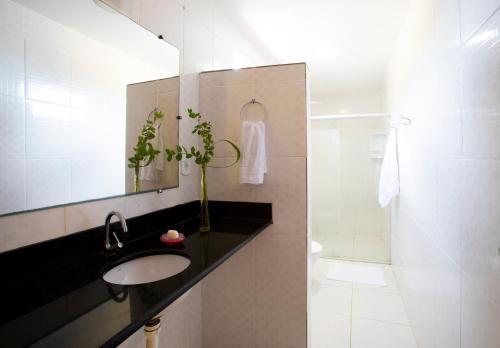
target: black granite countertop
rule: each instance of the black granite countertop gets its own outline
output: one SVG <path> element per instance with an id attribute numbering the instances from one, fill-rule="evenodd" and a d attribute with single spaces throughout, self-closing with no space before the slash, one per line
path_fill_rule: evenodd
<path id="1" fill-rule="evenodd" d="M 204 233 L 198 232 L 199 201 L 185 204 L 126 220 L 130 231 L 126 234 L 118 232 L 125 247 L 115 252 L 104 251 L 104 226 L 0 254 L 0 272 L 2 279 L 0 289 L 0 341 L 2 346 L 9 347 L 33 346 L 38 347 L 114 347 L 122 342 L 157 314 L 191 288 L 272 223 L 271 203 L 210 202 L 212 232 Z M 128 259 L 156 253 L 173 253 L 188 257 L 192 262 L 187 269 L 172 277 L 152 283 L 126 286 L 108 284 L 102 278 L 103 272 Z M 159 241 L 160 235 L 173 227 L 186 235 L 186 239 L 181 245 L 167 246 Z M 112 228 L 119 230 L 116 222 Z M 32 233 L 36 233 L 35 225 Z"/>

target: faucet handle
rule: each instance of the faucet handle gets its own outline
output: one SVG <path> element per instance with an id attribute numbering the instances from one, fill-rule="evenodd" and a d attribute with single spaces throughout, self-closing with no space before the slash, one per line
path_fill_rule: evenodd
<path id="1" fill-rule="evenodd" d="M 119 248 L 122 248 L 123 247 L 123 243 L 119 240 L 115 232 L 112 232 L 112 233 L 115 238 L 117 242 L 116 246 Z"/>

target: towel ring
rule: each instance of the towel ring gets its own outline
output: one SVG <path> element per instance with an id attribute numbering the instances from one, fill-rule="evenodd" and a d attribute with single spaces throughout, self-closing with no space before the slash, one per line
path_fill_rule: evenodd
<path id="1" fill-rule="evenodd" d="M 246 113 L 248 106 L 255 104 L 258 104 L 262 108 L 264 117 L 263 115 L 261 121 L 264 121 L 266 118 L 267 113 L 265 108 L 263 104 L 257 101 L 256 99 L 252 98 L 251 101 L 248 102 L 243 105 L 240 111 L 240 118 L 243 120 L 247 119 L 246 118 Z"/>

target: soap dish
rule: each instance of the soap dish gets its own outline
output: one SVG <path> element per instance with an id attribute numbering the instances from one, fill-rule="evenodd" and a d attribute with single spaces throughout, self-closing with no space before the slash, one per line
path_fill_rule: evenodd
<path id="1" fill-rule="evenodd" d="M 177 238 L 167 238 L 167 233 L 161 234 L 160 241 L 168 245 L 174 245 L 182 243 L 185 239 L 185 236 L 181 233 L 179 233 L 179 237 Z"/>

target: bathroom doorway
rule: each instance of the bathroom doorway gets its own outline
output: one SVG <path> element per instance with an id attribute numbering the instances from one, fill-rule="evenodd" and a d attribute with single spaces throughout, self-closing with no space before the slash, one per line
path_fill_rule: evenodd
<path id="1" fill-rule="evenodd" d="M 312 239 L 322 246 L 322 257 L 345 260 L 390 264 L 390 221 L 389 210 L 381 208 L 378 202 L 378 186 L 385 145 L 390 125 L 389 116 L 384 114 L 340 115 L 311 117 L 311 171 Z"/>

